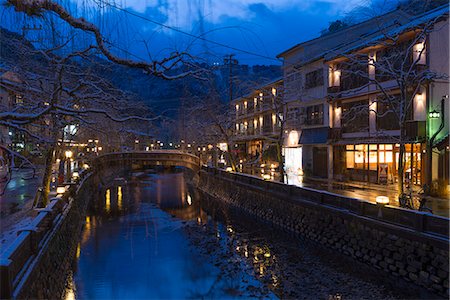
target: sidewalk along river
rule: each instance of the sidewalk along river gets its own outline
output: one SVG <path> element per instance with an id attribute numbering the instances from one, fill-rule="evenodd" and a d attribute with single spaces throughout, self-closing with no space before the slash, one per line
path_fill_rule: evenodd
<path id="1" fill-rule="evenodd" d="M 241 298 L 279 298 L 338 299 L 355 298 L 378 299 L 417 298 L 421 292 L 411 287 L 404 288 L 365 266 L 311 243 L 270 227 L 221 205 L 208 197 L 201 195 L 186 184 L 184 172 L 169 173 L 146 173 L 124 178 L 117 178 L 107 186 L 99 186 L 99 191 L 93 194 L 72 269 L 68 272 L 65 299 L 132 299 Z"/>

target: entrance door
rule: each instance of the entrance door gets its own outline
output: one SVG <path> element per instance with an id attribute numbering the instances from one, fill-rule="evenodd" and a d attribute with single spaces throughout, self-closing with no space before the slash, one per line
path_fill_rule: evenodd
<path id="1" fill-rule="evenodd" d="M 313 147 L 313 175 L 318 177 L 327 178 L 328 176 L 327 156 L 328 156 L 326 147 Z"/>

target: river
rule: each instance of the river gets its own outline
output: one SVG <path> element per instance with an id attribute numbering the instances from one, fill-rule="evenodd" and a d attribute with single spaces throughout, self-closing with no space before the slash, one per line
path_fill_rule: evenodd
<path id="1" fill-rule="evenodd" d="M 266 225 L 226 207 L 188 187 L 184 173 L 180 171 L 169 173 L 140 173 L 124 178 L 116 178 L 107 185 L 101 187 L 91 200 L 72 269 L 68 272 L 65 299 L 205 299 L 255 298 L 338 299 L 359 298 L 375 299 L 413 298 L 416 291 L 403 289 L 367 267 L 312 243 Z"/>

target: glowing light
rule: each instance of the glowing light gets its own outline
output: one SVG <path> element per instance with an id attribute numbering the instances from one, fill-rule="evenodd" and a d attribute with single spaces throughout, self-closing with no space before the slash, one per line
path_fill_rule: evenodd
<path id="1" fill-rule="evenodd" d="M 192 205 L 192 199 L 190 195 L 188 193 L 187 196 L 187 201 L 188 205 Z"/>
<path id="2" fill-rule="evenodd" d="M 299 138 L 299 132 L 295 130 L 293 130 L 289 132 L 288 141 L 288 145 L 289 147 L 293 147 L 298 146 Z"/>
<path id="3" fill-rule="evenodd" d="M 66 188 L 63 186 L 59 186 L 58 188 L 57 186 L 56 193 L 59 194 L 64 194 L 66 192 Z"/>
<path id="4" fill-rule="evenodd" d="M 111 201 L 110 194 L 111 196 L 110 190 L 111 189 L 107 189 L 106 191 L 105 200 L 105 209 L 108 213 L 110 210 Z"/>
<path id="5" fill-rule="evenodd" d="M 79 258 L 81 253 L 81 249 L 80 244 L 77 245 L 76 258 Z"/>
<path id="6" fill-rule="evenodd" d="M 226 172 L 232 172 L 232 167 L 227 167 L 226 170 Z"/>
<path id="7" fill-rule="evenodd" d="M 89 169 L 89 165 L 87 164 L 83 164 L 83 168 L 85 169 Z"/>
<path id="8" fill-rule="evenodd" d="M 389 204 L 389 198 L 386 196 L 377 196 L 376 199 L 376 203 L 381 205 L 385 205 Z"/>
<path id="9" fill-rule="evenodd" d="M 72 173 L 72 177 L 75 179 L 79 178 L 79 173 L 75 171 L 75 172 Z"/>
<path id="10" fill-rule="evenodd" d="M 122 192 L 122 187 L 120 186 L 118 186 L 118 192 L 117 190 L 118 200 L 118 209 L 121 210 L 122 208 L 122 201 L 123 197 Z"/>
<path id="11" fill-rule="evenodd" d="M 269 174 L 264 174 L 263 177 L 264 180 L 270 180 L 271 179 L 271 175 Z"/>
<path id="12" fill-rule="evenodd" d="M 68 151 L 65 151 L 65 157 L 68 158 L 72 158 L 73 154 L 74 153 L 70 150 L 66 150 Z"/>
<path id="13" fill-rule="evenodd" d="M 90 216 L 86 216 L 85 223 L 85 228 L 88 230 L 90 230 L 91 226 L 91 221 Z"/>

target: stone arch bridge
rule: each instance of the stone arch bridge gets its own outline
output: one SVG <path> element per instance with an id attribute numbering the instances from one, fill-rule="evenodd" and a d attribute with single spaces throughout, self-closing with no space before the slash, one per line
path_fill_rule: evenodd
<path id="1" fill-rule="evenodd" d="M 175 150 L 152 150 L 154 151 L 131 152 L 117 152 L 101 155 L 93 160 L 93 167 L 100 171 L 112 167 L 127 167 L 133 169 L 138 169 L 147 166 L 160 166 L 175 167 L 175 166 L 188 168 L 196 173 L 200 170 L 200 161 L 198 157 L 192 154 Z"/>

